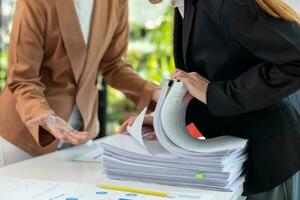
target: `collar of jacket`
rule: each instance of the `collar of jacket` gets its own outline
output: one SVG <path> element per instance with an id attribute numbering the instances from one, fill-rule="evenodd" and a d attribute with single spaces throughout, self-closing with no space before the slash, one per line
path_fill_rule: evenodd
<path id="1" fill-rule="evenodd" d="M 86 46 L 78 18 L 73 1 L 74 0 L 55 0 L 56 7 L 58 18 L 60 28 L 66 50 L 67 53 L 70 60 L 75 79 L 77 84 L 80 82 L 80 79 L 83 74 L 85 66 L 92 62 L 96 59 L 98 54 L 101 53 L 101 45 L 99 48 L 99 44 L 103 44 L 106 37 L 105 36 L 109 28 L 108 26 L 110 18 L 108 13 L 109 9 L 109 0 L 94 1 L 94 8 L 91 20 L 91 27 L 89 40 Z"/>

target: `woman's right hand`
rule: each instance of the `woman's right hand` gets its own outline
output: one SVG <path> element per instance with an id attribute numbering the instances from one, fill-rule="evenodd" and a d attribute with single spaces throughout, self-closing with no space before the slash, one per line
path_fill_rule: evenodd
<path id="1" fill-rule="evenodd" d="M 82 132 L 75 130 L 66 122 L 61 118 L 56 115 L 51 114 L 47 114 L 37 118 L 35 118 L 27 122 L 27 125 L 32 127 L 33 126 L 40 126 L 42 127 L 55 137 L 56 139 L 63 140 L 74 145 L 79 145 L 84 143 L 91 139 L 91 133 L 82 131 Z"/>

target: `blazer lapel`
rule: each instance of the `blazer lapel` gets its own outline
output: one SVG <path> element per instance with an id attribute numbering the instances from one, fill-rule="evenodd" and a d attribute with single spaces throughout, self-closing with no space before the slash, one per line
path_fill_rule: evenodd
<path id="1" fill-rule="evenodd" d="M 195 8 L 194 1 L 198 1 L 196 0 L 185 0 L 185 15 L 183 21 L 183 35 L 182 33 L 183 39 L 182 38 L 183 46 L 183 53 L 185 65 L 186 65 L 188 48 L 189 43 L 190 39 L 191 31 L 193 27 L 194 23 Z M 188 66 L 185 67 L 188 68 Z"/>
<path id="2" fill-rule="evenodd" d="M 55 0 L 59 24 L 64 43 L 71 65 L 74 75 L 76 82 L 78 83 L 82 70 L 84 66 L 87 53 L 86 47 L 80 26 L 79 22 L 74 5 L 72 0 Z"/>
<path id="3" fill-rule="evenodd" d="M 111 19 L 109 11 L 112 10 L 108 7 L 112 5 L 110 5 L 110 0 L 95 0 L 94 5 L 94 9 L 91 22 L 91 28 L 89 38 L 87 53 L 86 63 L 86 67 L 90 67 L 95 65 L 95 61 L 97 63 L 97 67 L 99 67 L 99 55 L 103 55 L 105 48 L 105 43 L 107 40 L 108 35 L 111 35 L 107 32 L 110 30 L 110 25 L 113 23 L 109 23 Z M 82 77 L 88 78 L 86 77 L 94 70 L 87 70 L 81 69 L 83 70 Z"/>

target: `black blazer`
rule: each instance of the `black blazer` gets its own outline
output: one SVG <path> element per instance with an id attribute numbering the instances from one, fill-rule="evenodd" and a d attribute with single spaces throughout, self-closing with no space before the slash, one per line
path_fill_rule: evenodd
<path id="1" fill-rule="evenodd" d="M 300 119 L 299 114 L 290 100 L 286 97 L 300 89 L 300 26 L 293 23 L 271 17 L 260 9 L 254 0 L 185 0 L 185 15 L 183 20 L 177 8 L 175 12 L 174 41 L 174 54 L 177 67 L 189 72 L 197 72 L 211 81 L 208 88 L 207 99 L 209 104 L 205 105 L 193 98 L 189 105 L 187 113 L 187 123 L 194 122 L 207 137 L 212 137 L 225 134 L 240 136 L 250 140 L 245 189 L 252 193 L 256 193 L 269 190 L 280 184 L 300 169 Z"/>

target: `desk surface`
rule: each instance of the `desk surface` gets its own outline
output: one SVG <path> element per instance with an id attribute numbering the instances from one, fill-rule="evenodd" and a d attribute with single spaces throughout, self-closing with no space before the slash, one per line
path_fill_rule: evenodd
<path id="1" fill-rule="evenodd" d="M 59 151 L 15 164 L 0 168 L 0 176 L 18 178 L 52 181 L 82 182 L 94 184 L 99 184 L 104 183 L 132 187 L 137 187 L 143 189 L 149 189 L 170 192 L 174 191 L 183 192 L 213 194 L 216 200 L 235 200 L 239 198 L 242 191 L 242 187 L 234 193 L 221 192 L 217 192 L 205 190 L 167 186 L 152 184 L 140 183 L 123 181 L 111 180 L 106 177 L 102 172 L 101 163 L 75 162 L 71 160 L 91 150 L 100 145 L 101 140 L 98 140 L 90 144 L 81 145 L 81 146 Z"/>

